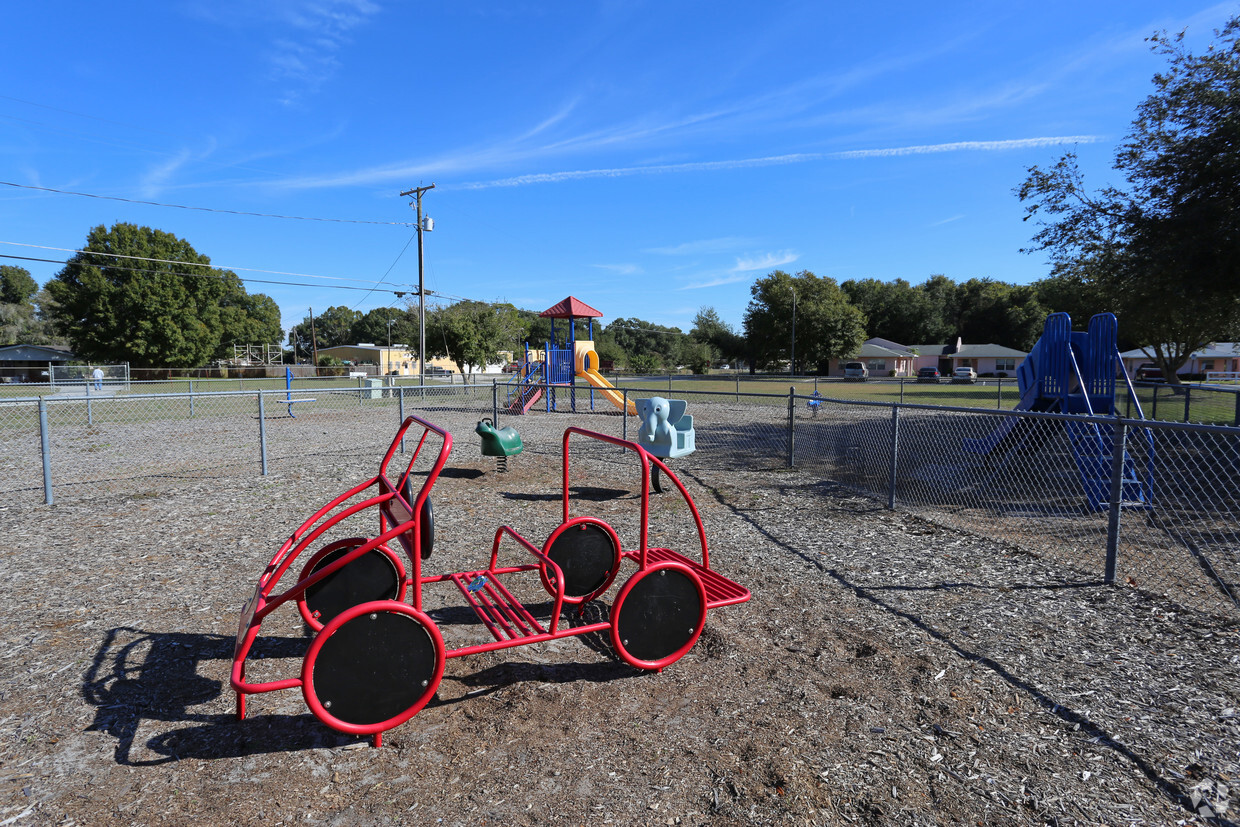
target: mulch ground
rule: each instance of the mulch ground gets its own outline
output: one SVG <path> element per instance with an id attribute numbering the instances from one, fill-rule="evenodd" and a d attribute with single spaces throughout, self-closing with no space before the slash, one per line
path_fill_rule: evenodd
<path id="1" fill-rule="evenodd" d="M 236 721 L 228 674 L 239 610 L 280 541 L 318 506 L 373 473 L 377 458 L 321 455 L 267 477 L 164 478 L 149 493 L 0 507 L 0 746 L 0 825 L 57 824 L 841 824 L 1230 824 L 1240 768 L 1240 633 L 1131 589 L 1101 586 L 1021 549 L 901 513 L 797 471 L 693 470 L 682 477 L 705 520 L 714 568 L 752 590 L 752 601 L 712 611 L 696 648 L 662 673 L 643 673 L 618 660 L 604 636 L 590 635 L 449 660 L 437 697 L 412 720 L 386 733 L 382 749 L 326 728 L 309 713 L 298 689 L 250 697 L 248 719 Z M 527 452 L 501 475 L 490 461 L 461 450 L 434 490 L 437 541 L 431 571 L 481 568 L 497 526 L 508 523 L 539 546 L 559 521 L 559 462 L 551 453 Z M 574 513 L 600 516 L 615 525 L 627 549 L 636 545 L 636 479 L 632 457 L 596 450 L 573 462 Z M 310 638 L 292 609 L 269 622 L 256 673 L 294 677 Z M 694 532 L 674 493 L 654 496 L 652 542 L 694 555 Z M 428 589 L 427 606 L 451 643 L 489 640 L 455 594 Z M 606 596 L 588 606 L 586 619 L 604 618 L 628 568 Z"/>

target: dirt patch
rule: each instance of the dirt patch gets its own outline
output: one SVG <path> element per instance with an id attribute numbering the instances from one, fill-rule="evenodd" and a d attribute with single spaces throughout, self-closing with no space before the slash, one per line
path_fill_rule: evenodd
<path id="1" fill-rule="evenodd" d="M 248 719 L 235 721 L 228 673 L 238 612 L 279 541 L 319 505 L 373 473 L 377 458 L 321 455 L 267 478 L 166 479 L 146 496 L 0 508 L 1 549 L 0 824 L 836 824 L 1110 824 L 1226 821 L 1240 764 L 1240 661 L 1237 631 L 1129 589 L 1105 587 L 1019 549 L 886 509 L 796 471 L 693 470 L 682 477 L 704 515 L 715 568 L 753 590 L 751 602 L 712 611 L 697 647 L 663 673 L 642 673 L 617 660 L 604 637 L 593 635 L 449 660 L 437 698 L 410 721 L 386 734 L 382 750 L 326 728 L 309 714 L 298 690 L 251 696 Z M 485 565 L 495 527 L 508 523 L 539 546 L 559 521 L 559 463 L 551 453 L 528 452 L 504 475 L 489 461 L 460 450 L 434 492 L 438 543 L 430 565 L 455 570 Z M 575 513 L 599 515 L 615 525 L 627 549 L 635 545 L 636 486 L 630 458 L 594 451 L 574 465 Z M 310 639 L 293 610 L 270 622 L 259 668 L 294 677 Z M 653 507 L 654 542 L 692 553 L 694 535 L 682 505 L 663 493 Z M 450 592 L 433 592 L 426 606 L 453 641 L 490 639 Z M 584 618 L 605 617 L 625 574 Z"/>

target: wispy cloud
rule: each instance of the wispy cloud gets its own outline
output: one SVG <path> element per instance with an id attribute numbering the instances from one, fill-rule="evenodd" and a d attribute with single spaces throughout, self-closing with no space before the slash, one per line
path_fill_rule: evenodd
<path id="1" fill-rule="evenodd" d="M 643 251 L 647 253 L 671 256 L 682 256 L 724 253 L 742 246 L 752 245 L 752 240 L 740 237 L 722 237 L 724 238 L 698 240 L 668 247 L 649 248 Z"/>
<path id="2" fill-rule="evenodd" d="M 680 291 L 701 289 L 715 287 L 747 281 L 752 277 L 746 273 L 740 274 L 735 273 L 730 275 L 713 277 L 705 281 L 691 283 L 678 288 Z"/>
<path id="3" fill-rule="evenodd" d="M 727 160 L 591 169 L 529 174 L 505 178 L 450 185 L 452 189 L 477 190 L 498 187 L 513 187 L 592 179 L 709 171 L 723 171 L 806 163 L 828 160 L 848 160 L 895 157 L 956 152 L 982 152 L 1011 151 L 1071 144 L 1096 143 L 1102 137 L 1091 135 L 1078 135 L 983 141 L 966 141 L 897 147 L 862 149 L 823 153 L 798 153 Z"/>
<path id="4" fill-rule="evenodd" d="M 746 159 L 637 166 L 530 174 L 488 181 L 472 182 L 455 185 L 454 189 L 476 190 L 497 187 L 511 187 L 545 183 L 554 183 L 595 178 L 611 178 L 655 174 L 701 171 L 718 171 L 798 163 L 823 159 L 823 154 L 790 154 Z"/>
<path id="5" fill-rule="evenodd" d="M 142 197 L 151 198 L 158 196 L 181 170 L 191 163 L 200 162 L 209 157 L 215 151 L 215 143 L 212 139 L 207 148 L 196 152 L 187 148 L 181 150 L 171 157 L 152 166 L 139 179 L 138 191 Z"/>
<path id="6" fill-rule="evenodd" d="M 1095 143 L 1100 140 L 1100 136 L 1080 135 L 1076 136 L 1060 136 L 991 141 L 968 141 L 886 148 L 852 150 L 830 153 L 826 157 L 837 159 L 881 158 L 964 151 L 1007 151 L 1034 148 L 1041 148 L 1069 144 Z"/>
<path id="7" fill-rule="evenodd" d="M 955 222 L 964 218 L 963 214 L 953 216 L 930 223 L 927 227 L 936 227 Z"/>
<path id="8" fill-rule="evenodd" d="M 799 253 L 789 250 L 769 253 L 753 258 L 738 258 L 735 265 L 730 272 L 735 273 L 745 273 L 764 269 L 777 268 L 795 262 L 799 257 Z"/>
<path id="9" fill-rule="evenodd" d="M 213 0 L 213 2 L 191 2 L 186 8 L 190 14 L 219 25 L 235 27 L 262 26 L 272 31 L 265 57 L 272 79 L 284 85 L 281 102 L 287 104 L 295 103 L 308 92 L 314 92 L 339 69 L 337 53 L 349 42 L 351 32 L 366 23 L 382 9 L 373 0 L 276 0 L 264 3 L 253 3 L 246 0 Z"/>
<path id="10" fill-rule="evenodd" d="M 755 271 L 774 269 L 793 262 L 799 258 L 799 253 L 789 250 L 784 250 L 743 258 L 737 258 L 733 267 L 723 274 L 702 277 L 702 280 L 691 282 L 676 289 L 681 291 L 710 288 L 749 281 Z"/>

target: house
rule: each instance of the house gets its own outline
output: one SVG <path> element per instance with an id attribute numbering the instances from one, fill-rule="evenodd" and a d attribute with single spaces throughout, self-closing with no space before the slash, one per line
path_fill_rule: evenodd
<path id="1" fill-rule="evenodd" d="M 53 365 L 60 366 L 75 360 L 74 354 L 64 347 L 16 344 L 0 348 L 0 381 L 21 383 L 26 382 L 49 382 Z"/>
<path id="2" fill-rule="evenodd" d="M 1177 372 L 1179 375 L 1196 374 L 1207 375 L 1214 372 L 1235 373 L 1240 372 L 1240 343 L 1232 342 L 1214 342 L 1190 354 L 1189 358 Z M 1153 348 L 1139 348 L 1122 352 L 1120 356 L 1125 370 L 1129 377 L 1135 377 L 1135 370 L 1142 365 L 1154 363 L 1154 359 L 1148 352 Z"/>
<path id="3" fill-rule="evenodd" d="M 954 345 L 942 344 L 930 344 L 909 346 L 918 353 L 914 370 L 926 367 L 937 367 L 942 375 L 950 376 L 955 367 L 972 367 L 978 375 L 1004 375 L 1011 377 L 1016 376 L 1016 370 L 1028 355 L 1026 352 L 992 343 L 982 344 L 966 344 L 958 337 Z"/>
<path id="4" fill-rule="evenodd" d="M 832 359 L 830 363 L 829 375 L 844 375 L 843 365 L 848 362 L 859 361 L 865 363 L 872 378 L 891 376 L 909 376 L 915 373 L 913 366 L 916 355 L 909 347 L 881 338 L 872 338 L 865 341 L 857 353 L 850 357 L 839 359 Z"/>

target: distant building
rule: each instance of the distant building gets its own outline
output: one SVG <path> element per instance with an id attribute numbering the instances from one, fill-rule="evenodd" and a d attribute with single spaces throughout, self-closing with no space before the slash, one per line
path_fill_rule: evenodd
<path id="1" fill-rule="evenodd" d="M 1190 354 L 1189 358 L 1177 372 L 1179 374 L 1207 374 L 1213 372 L 1224 372 L 1235 373 L 1240 372 L 1240 343 L 1226 342 L 1214 342 Z M 1130 377 L 1134 377 L 1136 369 L 1144 364 L 1153 364 L 1153 357 L 1147 354 L 1145 349 L 1138 348 L 1120 353 L 1124 368 Z"/>
<path id="2" fill-rule="evenodd" d="M 1009 377 L 1015 377 L 1018 366 L 1029 356 L 1027 352 L 992 343 L 980 344 L 966 344 L 958 337 L 955 344 L 927 344 L 910 346 L 918 351 L 914 370 L 924 367 L 937 367 L 942 375 L 950 376 L 955 367 L 972 367 L 979 376 L 1004 374 Z"/>
<path id="3" fill-rule="evenodd" d="M 909 347 L 881 338 L 872 338 L 865 341 L 857 353 L 846 358 L 830 360 L 829 375 L 835 376 L 844 374 L 843 363 L 857 361 L 863 362 L 868 369 L 870 378 L 885 377 L 891 375 L 893 370 L 895 376 L 909 376 L 915 373 L 914 362 L 916 355 Z"/>
<path id="4" fill-rule="evenodd" d="M 881 338 L 872 338 L 865 341 L 857 353 L 848 357 L 831 361 L 830 375 L 843 375 L 843 363 L 853 361 L 860 361 L 866 364 L 871 378 L 894 376 L 915 376 L 919 367 L 937 367 L 942 375 L 949 376 L 955 367 L 972 367 L 978 375 L 1003 373 L 1010 377 L 1014 376 L 1017 368 L 1027 356 L 1025 352 L 992 343 L 975 345 L 965 344 L 958 337 L 955 344 L 904 345 Z"/>
<path id="5" fill-rule="evenodd" d="M 0 382 L 50 382 L 51 365 L 63 365 L 75 360 L 74 354 L 66 347 L 16 344 L 0 348 Z"/>

